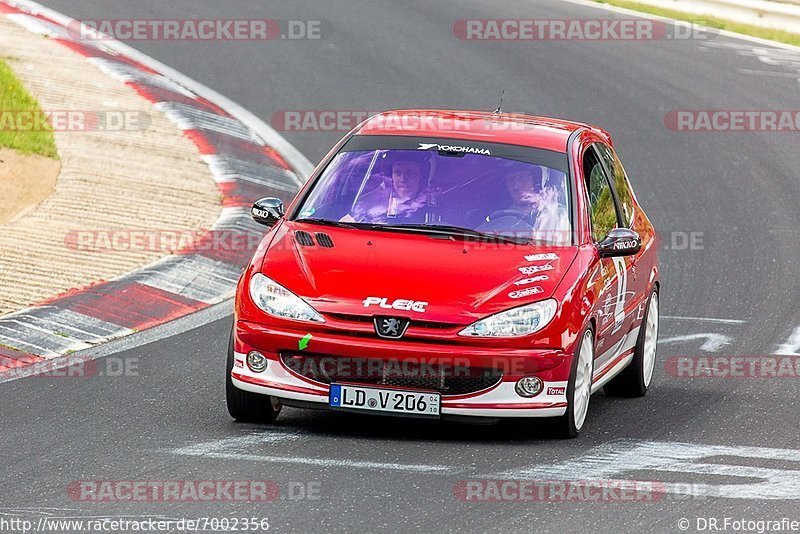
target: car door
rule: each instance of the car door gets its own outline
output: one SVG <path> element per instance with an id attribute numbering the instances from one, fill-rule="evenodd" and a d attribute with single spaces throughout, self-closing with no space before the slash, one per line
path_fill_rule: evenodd
<path id="1" fill-rule="evenodd" d="M 641 221 L 641 217 L 636 217 L 636 207 L 628 178 L 620 160 L 613 148 L 603 143 L 596 143 L 595 146 L 607 172 L 616 201 L 620 226 L 634 230 L 645 240 L 644 228 L 636 226 Z M 642 251 L 636 254 L 624 257 L 625 269 L 628 274 L 625 301 L 625 312 L 632 315 L 632 324 L 626 326 L 626 331 L 635 326 L 636 316 L 642 314 L 644 301 L 647 297 L 648 269 L 643 265 L 641 272 L 637 272 L 637 263 L 642 255 Z M 640 311 L 635 311 L 642 305 Z"/>
<path id="2" fill-rule="evenodd" d="M 632 317 L 626 310 L 630 293 L 628 285 L 632 263 L 621 257 L 600 259 L 600 273 L 595 282 L 598 299 L 598 314 L 595 373 L 602 373 L 605 369 L 620 353 L 631 325 Z M 597 243 L 603 240 L 613 228 L 623 226 L 616 195 L 601 155 L 595 144 L 586 148 L 582 159 L 583 171 L 588 197 L 588 207 L 592 241 Z"/>

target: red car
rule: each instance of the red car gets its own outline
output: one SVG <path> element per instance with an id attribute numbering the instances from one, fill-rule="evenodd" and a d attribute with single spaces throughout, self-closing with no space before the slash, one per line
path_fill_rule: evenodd
<path id="1" fill-rule="evenodd" d="M 228 410 L 237 421 L 270 422 L 278 415 L 282 405 L 430 418 L 557 418 L 564 436 L 575 437 L 584 425 L 591 394 L 603 387 L 607 394 L 633 397 L 645 395 L 653 376 L 658 330 L 659 278 L 655 229 L 638 203 L 608 133 L 594 126 L 561 120 L 497 112 L 403 110 L 376 115 L 355 128 L 332 149 L 285 211 L 281 200 L 267 197 L 254 203 L 252 217 L 271 227 L 239 282 L 226 373 Z"/>

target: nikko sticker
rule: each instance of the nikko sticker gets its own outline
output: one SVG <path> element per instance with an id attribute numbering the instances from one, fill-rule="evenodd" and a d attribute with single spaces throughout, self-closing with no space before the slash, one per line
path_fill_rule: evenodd
<path id="1" fill-rule="evenodd" d="M 529 275 L 534 274 L 540 272 L 553 270 L 555 268 L 551 264 L 547 263 L 549 264 L 528 266 L 517 268 L 523 274 Z"/>
<path id="2" fill-rule="evenodd" d="M 543 293 L 543 289 L 538 286 L 528 288 L 524 289 L 515 291 L 509 293 L 508 296 L 513 299 L 517 299 L 529 296 L 538 294 Z"/>
<path id="3" fill-rule="evenodd" d="M 526 285 L 539 282 L 545 281 L 550 278 L 546 275 L 540 275 L 534 277 L 526 278 L 513 282 L 513 284 L 518 286 L 522 285 Z"/>
<path id="4" fill-rule="evenodd" d="M 554 253 L 541 253 L 537 254 L 529 255 L 524 256 L 525 260 L 530 262 L 539 261 L 551 261 L 558 260 L 559 256 Z"/>

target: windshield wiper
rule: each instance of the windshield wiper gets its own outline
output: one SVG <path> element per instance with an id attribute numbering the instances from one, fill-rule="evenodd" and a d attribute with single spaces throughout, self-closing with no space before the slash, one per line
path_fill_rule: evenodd
<path id="1" fill-rule="evenodd" d="M 469 237 L 478 238 L 482 240 L 495 240 L 509 244 L 528 244 L 531 240 L 522 238 L 515 238 L 499 234 L 492 234 L 480 232 L 476 230 L 452 225 L 420 224 L 398 225 L 386 225 L 376 224 L 369 227 L 373 230 L 404 231 L 427 234 Z"/>
<path id="2" fill-rule="evenodd" d="M 341 228 L 358 229 L 359 227 L 353 224 L 345 222 L 325 219 L 313 218 L 303 218 L 299 219 L 295 219 L 295 222 L 314 224 L 332 226 Z"/>

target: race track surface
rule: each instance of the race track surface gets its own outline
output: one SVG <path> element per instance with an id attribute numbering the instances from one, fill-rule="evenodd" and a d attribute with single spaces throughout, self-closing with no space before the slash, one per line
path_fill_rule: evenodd
<path id="1" fill-rule="evenodd" d="M 285 409 L 274 428 L 233 423 L 224 404 L 224 359 L 231 317 L 111 357 L 137 366 L 136 376 L 77 378 L 29 378 L 0 385 L 0 485 L 0 513 L 39 517 L 43 514 L 187 517 L 229 516 L 268 517 L 273 532 L 406 531 L 679 532 L 678 520 L 688 518 L 694 533 L 697 518 L 800 519 L 800 452 L 751 452 L 741 447 L 800 450 L 799 378 L 685 378 L 666 373 L 664 363 L 672 356 L 769 356 L 783 349 L 800 321 L 800 246 L 796 234 L 800 189 L 797 133 L 695 133 L 670 131 L 663 122 L 668 111 L 686 109 L 796 109 L 800 55 L 734 38 L 621 42 L 494 42 L 457 40 L 452 31 L 456 19 L 538 18 L 545 19 L 607 18 L 613 15 L 598 8 L 551 1 L 348 1 L 176 0 L 169 2 L 78 0 L 45 0 L 46 5 L 78 19 L 268 18 L 322 21 L 322 40 L 254 42 L 131 41 L 132 45 L 240 103 L 268 123 L 276 111 L 304 109 L 376 110 L 413 107 L 493 109 L 505 88 L 505 110 L 576 119 L 597 124 L 611 132 L 639 199 L 664 238 L 661 258 L 663 318 L 655 383 L 645 398 L 629 400 L 594 395 L 584 431 L 577 440 L 557 441 L 546 425 L 530 431 L 513 422 L 488 427 L 373 418 Z M 459 481 L 522 477 L 584 456 L 640 448 L 645 441 L 652 457 L 674 453 L 676 443 L 729 446 L 705 462 L 735 466 L 722 475 L 688 467 L 670 472 L 644 469 L 604 476 L 692 485 L 738 485 L 712 497 L 665 495 L 653 502 L 463 502 L 453 491 Z M 272 503 L 79 502 L 68 496 L 67 485 L 76 480 L 210 480 L 275 480 L 284 497 Z M 286 137 L 315 164 L 344 132 L 285 132 Z M 785 495 L 766 500 L 756 484 L 767 477 L 781 478 Z M 291 499 L 293 482 L 319 489 L 319 499 Z M 703 245 L 682 247 L 692 232 Z"/>

